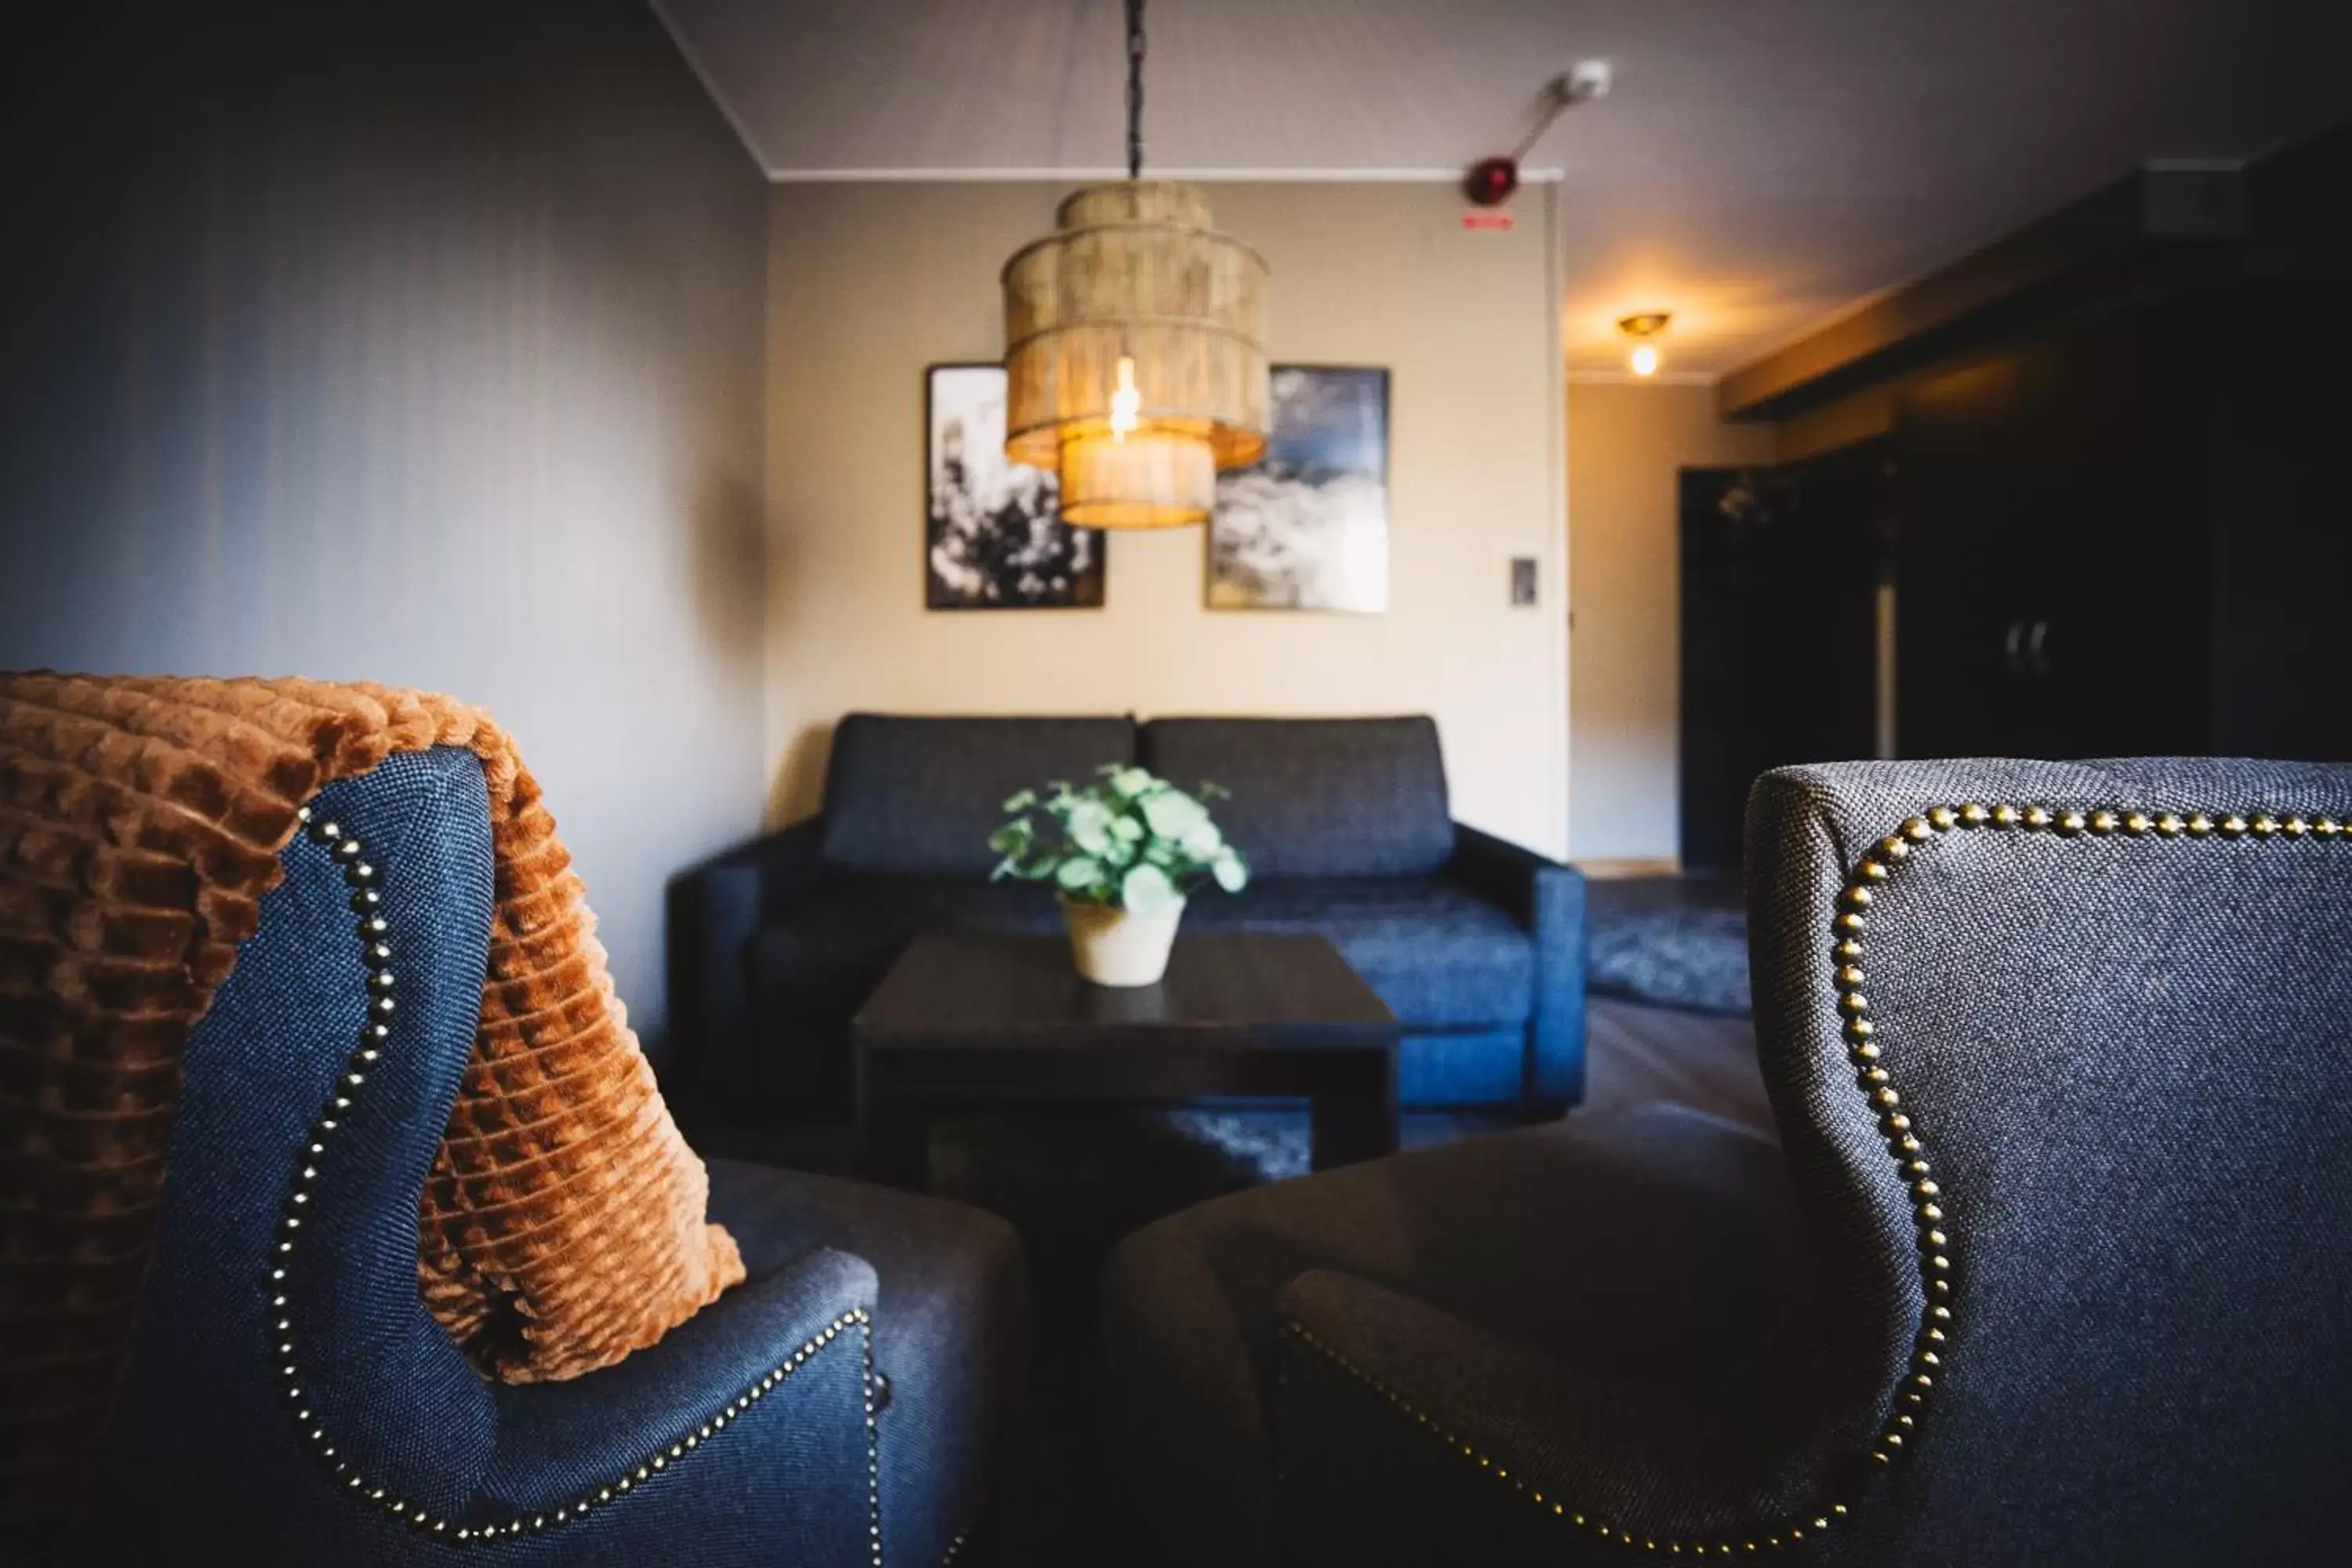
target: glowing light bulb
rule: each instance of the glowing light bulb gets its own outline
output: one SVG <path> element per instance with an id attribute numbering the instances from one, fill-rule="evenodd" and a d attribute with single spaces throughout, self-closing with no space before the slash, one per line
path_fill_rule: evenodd
<path id="1" fill-rule="evenodd" d="M 1123 442 L 1127 435 L 1138 427 L 1140 398 L 1134 378 L 1134 362 L 1130 356 L 1122 355 L 1117 363 L 1117 385 L 1110 400 L 1109 426 L 1114 439 Z"/>
<path id="2" fill-rule="evenodd" d="M 1633 375 L 1645 377 L 1654 374 L 1659 366 L 1661 359 L 1656 349 L 1650 344 L 1643 343 L 1635 345 L 1629 353 L 1628 364 Z"/>

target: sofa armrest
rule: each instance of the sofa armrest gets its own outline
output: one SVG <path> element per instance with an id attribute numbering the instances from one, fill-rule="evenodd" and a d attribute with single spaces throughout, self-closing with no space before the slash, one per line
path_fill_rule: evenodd
<path id="1" fill-rule="evenodd" d="M 761 925 L 814 886 L 821 872 L 824 822 L 818 816 L 798 822 L 706 861 L 674 879 L 670 886 L 669 989 L 673 1036 L 683 1047 L 677 1053 L 687 1063 L 702 1061 L 745 1046 L 754 1026 L 744 950 Z"/>
<path id="2" fill-rule="evenodd" d="M 1584 1086 L 1586 973 L 1586 883 L 1582 875 L 1571 868 L 1494 836 L 1457 823 L 1454 856 L 1448 869 L 1454 879 L 1509 914 L 1532 938 L 1535 953 L 1535 993 L 1532 999 L 1525 1097 L 1531 1109 L 1555 1113 L 1581 1100 Z"/>

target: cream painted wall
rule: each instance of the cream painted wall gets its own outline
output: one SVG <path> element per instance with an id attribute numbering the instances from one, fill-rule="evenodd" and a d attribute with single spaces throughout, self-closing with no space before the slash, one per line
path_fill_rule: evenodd
<path id="1" fill-rule="evenodd" d="M 1572 588 L 1570 853 L 1581 860 L 1677 857 L 1678 649 L 1677 469 L 1771 461 L 1777 436 L 1770 425 L 1728 425 L 1717 419 L 1712 385 L 1575 382 L 1567 388 L 1568 473 Z"/>
<path id="2" fill-rule="evenodd" d="M 1436 185 L 1219 184 L 1210 188 L 1218 224 L 1265 253 L 1274 277 L 1270 347 L 1276 361 L 1387 365 L 1391 380 L 1391 610 L 1380 616 L 1210 612 L 1202 607 L 1203 541 L 1197 530 L 1113 539 L 1104 610 L 927 612 L 923 607 L 923 368 L 931 362 L 994 359 L 1002 350 L 997 268 L 1018 246 L 1049 230 L 1060 185 L 970 184 L 782 184 L 772 192 L 769 284 L 767 748 L 774 818 L 799 817 L 818 805 L 829 725 L 853 708 L 931 712 L 1435 713 L 1444 736 L 1458 816 L 1553 854 L 1564 848 L 1567 824 L 1562 423 L 1550 187 L 1527 193 L 1515 234 L 1464 234 L 1457 194 Z M 1509 560 L 1520 554 L 1540 562 L 1540 608 L 1508 606 Z"/>

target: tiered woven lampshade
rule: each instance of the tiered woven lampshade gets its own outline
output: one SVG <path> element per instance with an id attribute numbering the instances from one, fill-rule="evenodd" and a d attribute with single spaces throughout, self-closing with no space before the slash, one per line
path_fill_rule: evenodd
<path id="1" fill-rule="evenodd" d="M 1058 470 L 1063 520 L 1077 526 L 1140 529 L 1204 522 L 1213 507 L 1215 473 L 1257 461 L 1266 444 L 1268 378 L 1264 340 L 1267 268 L 1255 250 L 1212 229 L 1206 195 L 1191 184 L 1138 180 L 1090 187 L 1066 198 L 1057 212 L 1057 232 L 1017 252 L 1003 270 L 1009 391 L 1006 454 L 1016 461 Z M 1112 418 L 1121 358 L 1131 360 L 1137 405 L 1132 429 L 1114 431 Z"/>

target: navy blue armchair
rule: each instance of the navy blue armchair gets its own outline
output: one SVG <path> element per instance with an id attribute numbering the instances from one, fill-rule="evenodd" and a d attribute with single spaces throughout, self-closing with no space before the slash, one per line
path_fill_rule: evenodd
<path id="1" fill-rule="evenodd" d="M 987 839 L 1011 791 L 1051 777 L 1084 778 L 1099 763 L 1135 761 L 1184 785 L 1212 780 L 1232 790 L 1216 816 L 1254 863 L 1253 886 L 1239 897 L 1203 894 L 1186 910 L 1185 930 L 1325 934 L 1401 1018 L 1400 1097 L 1406 1105 L 1507 1105 L 1552 1115 L 1582 1096 L 1585 884 L 1573 869 L 1452 821 L 1437 730 L 1428 718 L 1317 720 L 939 719 L 850 714 L 835 731 L 824 812 L 700 868 L 678 883 L 672 968 L 681 1033 L 701 1046 L 701 1086 L 730 1100 L 822 1102 L 845 1090 L 848 1021 L 912 936 L 945 931 L 1053 932 L 1061 927 L 1049 895 L 1031 885 L 990 885 Z"/>
<path id="2" fill-rule="evenodd" d="M 533 1563 L 858 1565 L 940 1563 L 987 1510 L 992 1436 L 1020 1373 L 1025 1307 L 1017 1241 L 1001 1222 L 950 1204 L 780 1172 L 713 1163 L 711 1211 L 740 1242 L 751 1277 L 651 1348 L 573 1381 L 517 1387 L 485 1382 L 422 1306 L 417 1285 L 417 1213 L 424 1182 L 471 1048 L 489 932 L 492 874 L 487 791 L 470 752 L 439 749 L 390 758 L 370 774 L 321 790 L 312 810 L 360 838 L 379 872 L 382 955 L 362 959 L 362 913 L 325 844 L 300 835 L 283 852 L 284 875 L 210 1013 L 189 1039 L 158 1248 L 79 1555 L 94 1563 Z M 398 980 L 390 1037 L 362 1044 L 372 963 Z"/>
<path id="3" fill-rule="evenodd" d="M 1223 1198 L 1138 1232 L 1112 1258 L 1105 1308 L 1109 1446 L 1127 1496 L 1169 1565 L 1559 1564 L 1762 1554 L 1824 1564 L 2219 1564 L 2338 1559 L 2352 1417 L 2352 766 L 2164 760 L 2071 764 L 2007 762 L 1840 764 L 1768 774 L 1752 796 L 1748 840 L 1758 1020 L 1780 1142 L 1662 1105 L 1467 1142 Z"/>

